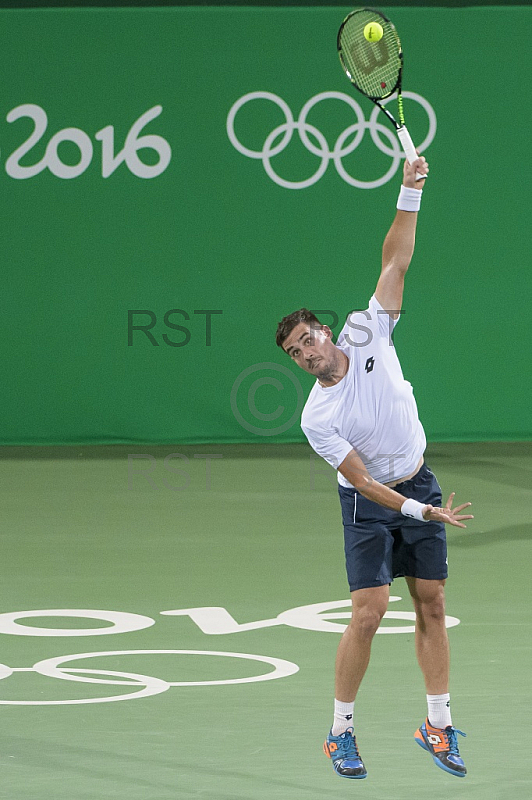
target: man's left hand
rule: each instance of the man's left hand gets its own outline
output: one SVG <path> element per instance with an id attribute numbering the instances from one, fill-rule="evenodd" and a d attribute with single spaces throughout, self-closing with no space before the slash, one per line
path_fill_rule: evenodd
<path id="1" fill-rule="evenodd" d="M 467 507 L 472 506 L 470 502 L 464 503 L 452 509 L 452 503 L 455 493 L 453 492 L 449 497 L 446 506 L 443 508 L 434 507 L 430 505 L 425 506 L 423 513 L 424 520 L 440 521 L 458 527 L 464 528 L 467 526 L 460 521 L 462 520 L 473 519 L 473 515 L 463 515 L 459 513 Z"/>

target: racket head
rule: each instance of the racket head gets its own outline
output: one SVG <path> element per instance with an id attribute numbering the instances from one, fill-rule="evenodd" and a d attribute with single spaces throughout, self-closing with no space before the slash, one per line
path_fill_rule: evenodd
<path id="1" fill-rule="evenodd" d="M 400 92 L 403 66 L 403 54 L 400 40 L 394 25 L 382 12 L 371 8 L 360 8 L 350 12 L 343 21 L 338 32 L 337 45 L 341 65 L 352 84 L 362 93 L 374 101 L 382 100 L 392 95 L 396 90 Z M 380 42 L 368 42 L 364 35 L 364 27 L 371 22 L 378 22 L 384 31 Z"/>

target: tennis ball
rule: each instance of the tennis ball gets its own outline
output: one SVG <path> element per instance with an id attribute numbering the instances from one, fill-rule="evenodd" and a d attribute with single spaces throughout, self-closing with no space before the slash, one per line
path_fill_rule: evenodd
<path id="1" fill-rule="evenodd" d="M 364 29 L 364 35 L 367 41 L 372 42 L 378 42 L 382 38 L 383 34 L 383 28 L 379 23 L 375 22 L 371 22 L 366 25 Z"/>

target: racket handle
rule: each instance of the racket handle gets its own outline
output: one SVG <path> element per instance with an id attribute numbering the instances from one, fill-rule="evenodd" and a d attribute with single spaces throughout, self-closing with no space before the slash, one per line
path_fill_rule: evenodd
<path id="1" fill-rule="evenodd" d="M 402 146 L 407 159 L 410 164 L 418 158 L 415 147 L 407 128 L 403 125 L 397 129 L 397 134 Z M 416 180 L 417 180 L 427 177 L 416 172 Z"/>

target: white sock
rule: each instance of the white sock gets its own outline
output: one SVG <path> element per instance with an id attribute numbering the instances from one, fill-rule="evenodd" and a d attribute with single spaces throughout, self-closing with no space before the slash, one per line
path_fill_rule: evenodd
<path id="1" fill-rule="evenodd" d="M 433 727 L 442 729 L 452 725 L 450 707 L 450 693 L 438 695 L 427 695 L 428 711 L 428 719 L 431 726 Z"/>
<path id="2" fill-rule="evenodd" d="M 332 728 L 332 736 L 338 736 L 345 732 L 348 728 L 353 727 L 354 701 L 350 703 L 345 703 L 335 699 L 334 704 L 334 720 Z"/>

